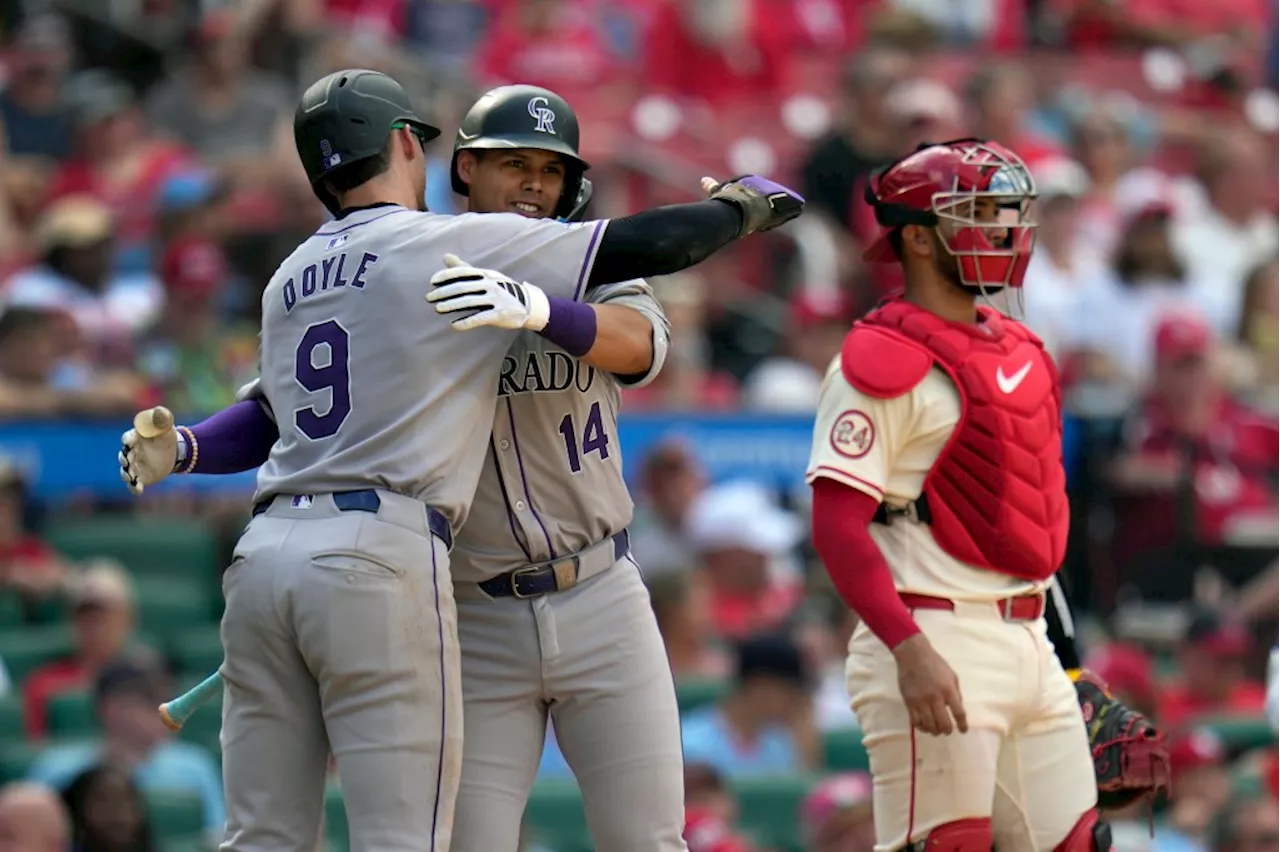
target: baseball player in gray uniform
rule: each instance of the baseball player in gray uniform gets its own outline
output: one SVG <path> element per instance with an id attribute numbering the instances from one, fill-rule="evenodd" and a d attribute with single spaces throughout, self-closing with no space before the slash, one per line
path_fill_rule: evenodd
<path id="1" fill-rule="evenodd" d="M 683 849 L 683 768 L 678 710 L 665 650 L 638 567 L 630 555 L 626 528 L 634 509 L 624 481 L 616 427 L 621 386 L 643 386 L 657 375 L 665 358 L 670 331 L 661 307 L 642 280 L 599 287 L 588 296 L 595 312 L 596 336 L 568 351 L 535 333 L 521 332 L 504 359 L 493 431 L 471 512 L 456 538 L 451 561 L 457 601 L 466 736 L 452 852 L 516 852 L 522 816 L 539 764 L 550 713 L 560 746 L 580 782 L 595 847 L 599 852 L 666 852 Z M 491 213 L 514 207 L 530 218 L 563 215 L 581 195 L 586 165 L 578 155 L 578 122 L 569 104 L 548 90 L 518 84 L 489 91 L 468 112 L 457 133 L 453 161 L 454 189 L 469 198 L 469 211 Z M 529 104 L 554 115 L 554 133 L 530 133 Z"/>
<path id="2" fill-rule="evenodd" d="M 176 426 L 165 409 L 142 411 L 122 438 L 121 476 L 135 493 L 173 473 L 226 473 L 260 466 L 253 515 L 225 574 L 223 755 L 228 821 L 223 851 L 314 850 L 320 826 L 327 755 L 336 756 L 355 851 L 448 850 L 461 769 L 463 728 L 460 659 L 449 553 L 453 531 L 464 525 L 485 459 L 505 357 L 516 332 L 529 330 L 576 348 L 591 308 L 579 300 L 599 286 L 686 268 L 741 236 L 778 226 L 803 212 L 803 199 L 765 177 L 749 176 L 710 187 L 707 201 L 650 210 L 621 219 L 570 224 L 509 214 L 444 217 L 423 211 L 425 144 L 440 132 L 419 119 L 399 84 L 377 72 L 348 69 L 323 78 L 305 91 L 295 116 L 295 144 L 316 194 L 335 217 L 285 260 L 264 290 L 259 380 L 244 390 L 242 402 L 192 427 Z M 531 103 L 527 108 L 534 129 L 551 121 Z M 447 268 L 428 283 L 426 274 L 444 258 Z M 504 272 L 468 266 L 459 255 Z"/>

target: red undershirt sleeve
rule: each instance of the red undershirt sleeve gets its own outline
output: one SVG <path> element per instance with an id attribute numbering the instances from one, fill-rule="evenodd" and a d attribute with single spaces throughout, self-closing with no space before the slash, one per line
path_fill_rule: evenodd
<path id="1" fill-rule="evenodd" d="M 868 530 L 880 502 L 870 495 L 825 477 L 813 480 L 812 534 L 815 547 L 838 592 L 849 607 L 854 610 L 871 631 L 891 649 L 920 631 L 896 590 L 890 568 Z"/>

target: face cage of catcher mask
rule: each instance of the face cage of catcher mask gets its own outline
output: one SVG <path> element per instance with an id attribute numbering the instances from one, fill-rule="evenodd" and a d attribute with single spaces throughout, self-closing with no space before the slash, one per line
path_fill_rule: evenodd
<path id="1" fill-rule="evenodd" d="M 933 194 L 931 204 L 940 225 L 936 228 L 941 243 L 958 263 L 970 258 L 980 268 L 984 258 L 1008 261 L 1001 284 L 986 282 L 982 275 L 975 284 L 963 283 L 976 289 L 983 302 L 1006 316 L 1021 320 L 1025 314 L 1021 281 L 1011 282 L 1019 265 L 1027 262 L 1034 246 L 1036 223 L 1032 214 L 1036 193 L 1034 182 L 1024 164 L 983 146 L 975 146 L 975 150 L 966 155 L 967 160 L 975 153 L 985 153 L 992 161 L 974 164 L 980 168 L 996 170 L 985 191 L 957 189 Z M 978 231 L 990 248 L 957 248 L 952 242 L 966 230 Z M 991 220 L 978 219 L 978 202 L 985 199 L 993 201 L 997 216 Z M 1005 230 L 1003 245 L 996 245 L 985 236 L 992 230 Z M 943 231 L 943 223 L 949 223 L 950 237 Z"/>

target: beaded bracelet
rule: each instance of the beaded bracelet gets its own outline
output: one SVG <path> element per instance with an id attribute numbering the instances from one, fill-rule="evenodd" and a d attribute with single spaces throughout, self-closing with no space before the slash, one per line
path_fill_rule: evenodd
<path id="1" fill-rule="evenodd" d="M 185 463 L 175 470 L 175 473 L 182 474 L 190 473 L 194 471 L 198 462 L 199 448 L 198 441 L 191 430 L 187 427 L 183 426 L 176 427 L 185 439 L 188 447 L 188 457 Z"/>

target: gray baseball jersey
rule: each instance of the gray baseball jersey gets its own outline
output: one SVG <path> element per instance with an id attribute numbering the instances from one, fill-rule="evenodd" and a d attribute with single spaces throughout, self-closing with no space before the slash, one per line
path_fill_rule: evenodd
<path id="1" fill-rule="evenodd" d="M 522 564 L 544 561 L 581 550 L 627 527 L 634 508 L 622 475 L 622 457 L 616 429 L 622 383 L 635 388 L 649 383 L 664 366 L 670 325 L 647 283 L 637 280 L 598 288 L 589 297 L 591 301 L 638 309 L 653 325 L 654 358 L 649 370 L 641 376 L 622 378 L 602 372 L 569 355 L 537 334 L 524 331 L 506 353 L 497 385 L 497 410 L 470 518 L 455 539 L 452 561 L 454 580 L 479 582 Z"/>
<path id="2" fill-rule="evenodd" d="M 534 282 L 552 296 L 581 298 L 605 221 L 570 224 L 503 214 L 443 216 L 392 206 L 379 206 L 355 212 L 322 228 L 284 261 L 264 292 L 259 382 L 242 392 L 242 397 L 263 396 L 279 424 L 280 438 L 258 475 L 256 501 L 278 494 L 325 493 L 375 487 L 413 497 L 443 512 L 456 529 L 463 524 L 482 465 L 497 400 L 492 390 L 513 336 L 508 330 L 485 328 L 459 333 L 425 299 L 431 274 L 449 251 L 478 267 L 500 269 L 516 279 Z"/>

